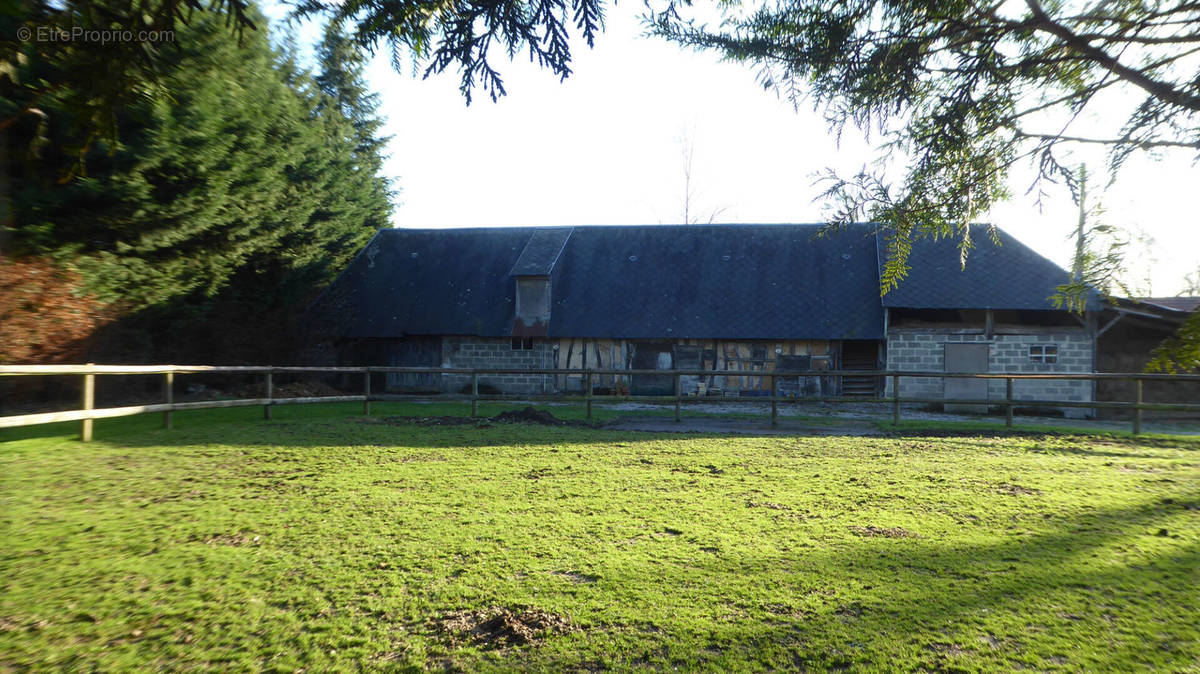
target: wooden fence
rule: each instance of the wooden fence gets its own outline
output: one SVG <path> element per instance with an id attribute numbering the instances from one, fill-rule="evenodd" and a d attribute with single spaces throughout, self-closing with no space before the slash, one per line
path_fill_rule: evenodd
<path id="1" fill-rule="evenodd" d="M 1068 373 L 1034 374 L 837 370 L 823 370 L 812 373 L 763 373 L 755 375 L 769 378 L 772 395 L 734 398 L 684 395 L 681 389 L 682 376 L 713 376 L 712 370 L 627 370 L 605 369 L 487 369 L 404 367 L 267 367 L 253 366 L 89 365 L 0 365 L 0 376 L 80 376 L 82 380 L 82 404 L 79 410 L 0 416 L 0 428 L 80 420 L 82 441 L 92 440 L 94 419 L 162 412 L 164 427 L 171 428 L 173 411 L 262 405 L 265 419 L 270 419 L 273 405 L 343 402 L 363 402 L 363 414 L 369 414 L 371 401 L 402 400 L 470 400 L 472 416 L 477 416 L 479 400 L 545 400 L 582 402 L 586 405 L 587 419 L 592 419 L 593 401 L 620 400 L 673 403 L 676 422 L 681 419 L 681 404 L 718 401 L 722 403 L 770 403 L 772 428 L 778 425 L 778 404 L 809 402 L 891 403 L 894 425 L 901 420 L 901 404 L 940 404 L 1001 406 L 1005 408 L 1006 426 L 1012 427 L 1014 408 L 1022 406 L 1133 410 L 1132 430 L 1135 435 L 1141 432 L 1144 411 L 1200 411 L 1200 403 L 1144 403 L 1142 397 L 1144 381 L 1200 381 L 1200 375 L 1175 375 L 1132 373 Z M 1013 381 L 1025 379 L 1044 380 L 1124 380 L 1133 382 L 1134 400 L 1126 402 L 1066 401 L 1013 398 Z M 175 375 L 219 373 L 263 375 L 266 397 L 238 399 L 174 402 Z M 893 397 L 786 397 L 777 395 L 776 379 L 812 375 L 827 377 L 891 377 Z M 900 393 L 901 377 L 1000 379 L 1006 382 L 1004 399 L 966 399 L 903 397 Z M 102 375 L 162 375 L 163 395 L 162 403 L 95 409 L 95 377 Z M 371 375 L 377 373 L 470 375 L 471 394 L 405 395 L 371 392 Z M 491 395 L 479 393 L 479 377 L 500 375 L 581 376 L 583 395 Z M 362 375 L 362 395 L 278 398 L 273 395 L 274 374 L 307 374 Z M 665 396 L 594 395 L 593 376 L 673 376 L 674 395 Z"/>

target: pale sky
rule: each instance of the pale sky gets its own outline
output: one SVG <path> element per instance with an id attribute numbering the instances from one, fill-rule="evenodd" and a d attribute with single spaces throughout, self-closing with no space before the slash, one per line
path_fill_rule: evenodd
<path id="1" fill-rule="evenodd" d="M 715 54 L 686 51 L 660 40 L 640 37 L 639 3 L 612 8 L 606 29 L 592 50 L 576 45 L 573 75 L 563 82 L 521 56 L 501 69 L 509 93 L 495 104 L 480 90 L 469 108 L 458 90 L 458 73 L 449 72 L 423 80 L 411 70 L 393 71 L 388 53 L 379 53 L 368 70 L 369 85 L 381 94 L 391 155 L 384 168 L 401 190 L 392 223 L 399 227 L 449 227 L 526 225 L 673 224 L 681 222 L 684 200 L 683 137 L 689 138 L 692 151 L 692 219 L 722 223 L 820 222 L 823 214 L 812 178 L 829 167 L 848 174 L 875 158 L 870 145 L 852 129 L 837 144 L 819 114 L 802 105 L 799 110 L 757 84 L 751 66 L 721 62 Z M 1183 275 L 1200 270 L 1200 208 L 1196 208 L 1200 169 L 1187 153 L 1154 159 L 1132 159 L 1102 199 L 1107 211 L 1104 222 L 1146 233 L 1156 241 L 1151 251 L 1135 251 L 1130 262 L 1133 280 L 1148 278 L 1154 295 L 1176 295 L 1183 286 Z M 1039 212 L 1020 178 L 1011 185 L 1015 199 L 993 210 L 990 220 L 1060 265 L 1069 266 L 1077 210 L 1066 191 L 1052 195 Z"/>

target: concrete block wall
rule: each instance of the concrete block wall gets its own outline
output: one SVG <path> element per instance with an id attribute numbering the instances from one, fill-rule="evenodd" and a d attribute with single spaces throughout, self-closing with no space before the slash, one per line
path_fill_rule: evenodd
<path id="1" fill-rule="evenodd" d="M 890 329 L 888 333 L 886 369 L 917 371 L 944 371 L 944 344 L 949 343 L 989 343 L 989 371 L 993 373 L 1036 374 L 1092 372 L 1092 339 L 1081 329 L 1056 333 L 995 335 L 990 338 L 982 334 L 961 334 L 923 330 Z M 1049 400 L 1092 401 L 1093 382 L 1077 380 L 1015 380 L 1013 399 L 1032 402 Z M 943 396 L 943 379 L 928 377 L 900 377 L 901 396 L 938 398 Z M 1058 347 L 1057 363 L 1034 363 L 1028 354 L 1031 345 L 1054 345 Z M 988 399 L 1002 401 L 1005 397 L 1005 380 L 989 381 Z M 1083 408 L 1061 408 L 1065 416 L 1078 418 L 1094 416 L 1094 411 Z M 891 396 L 892 379 L 886 381 L 886 395 Z"/>
<path id="2" fill-rule="evenodd" d="M 442 368 L 553 368 L 554 356 L 551 345 L 547 340 L 535 339 L 532 350 L 514 350 L 510 338 L 444 337 L 442 345 Z M 549 375 L 480 375 L 479 380 L 480 387 L 487 384 L 495 387 L 504 393 L 521 394 L 552 393 L 554 377 Z M 442 375 L 442 389 L 447 392 L 457 392 L 470 384 L 470 375 Z"/>

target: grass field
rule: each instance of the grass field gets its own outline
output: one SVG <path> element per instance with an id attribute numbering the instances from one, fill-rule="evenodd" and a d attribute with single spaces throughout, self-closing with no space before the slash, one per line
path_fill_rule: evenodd
<path id="1" fill-rule="evenodd" d="M 1088 670 L 1200 671 L 1200 439 L 1032 434 L 986 437 L 928 435 L 913 427 L 894 437 L 717 437 L 623 433 L 576 426 L 411 424 L 384 420 L 413 409 L 379 404 L 371 420 L 356 416 L 351 406 L 280 407 L 268 423 L 255 408 L 177 414 L 175 431 L 160 430 L 153 416 L 98 422 L 95 443 L 77 443 L 75 424 L 0 433 L 0 670 L 575 670 L 636 669 L 905 671 Z M 423 407 L 425 417 L 457 412 L 459 407 Z"/>

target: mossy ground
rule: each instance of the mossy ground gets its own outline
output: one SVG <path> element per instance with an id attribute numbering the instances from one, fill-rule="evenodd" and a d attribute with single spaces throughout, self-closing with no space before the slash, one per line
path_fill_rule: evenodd
<path id="1" fill-rule="evenodd" d="M 99 422 L 91 445 L 75 441 L 76 424 L 0 433 L 0 669 L 440 670 L 681 669 L 728 670 L 1129 670 L 1196 671 L 1200 661 L 1200 440 L 1038 434 L 932 436 L 910 427 L 895 437 L 721 437 L 624 433 L 591 428 L 496 424 L 484 427 L 365 423 L 352 405 L 280 407 L 268 423 L 255 408 L 176 414 L 176 430 L 162 430 L 153 416 Z M 494 610 L 534 614 L 567 627 L 523 644 L 491 641 L 446 626 Z M 374 417 L 462 411 L 379 404 Z"/>

